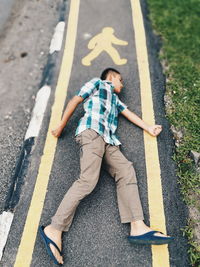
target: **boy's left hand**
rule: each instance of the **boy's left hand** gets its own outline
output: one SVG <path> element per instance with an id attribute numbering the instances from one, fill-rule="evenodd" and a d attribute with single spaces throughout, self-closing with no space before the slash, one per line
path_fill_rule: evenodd
<path id="1" fill-rule="evenodd" d="M 160 125 L 152 125 L 154 126 L 149 126 L 147 132 L 151 135 L 155 137 L 159 135 L 162 130 L 162 126 Z"/>

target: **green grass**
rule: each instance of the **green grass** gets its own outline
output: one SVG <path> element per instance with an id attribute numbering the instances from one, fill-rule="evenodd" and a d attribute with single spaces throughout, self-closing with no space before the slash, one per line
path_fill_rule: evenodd
<path id="1" fill-rule="evenodd" d="M 184 133 L 175 152 L 174 159 L 177 164 L 177 173 L 183 198 L 188 205 L 197 207 L 198 202 L 197 199 L 200 198 L 200 175 L 196 169 L 193 161 L 189 156 L 191 149 L 200 153 L 200 51 L 200 0 L 147 0 L 149 11 L 149 16 L 153 25 L 153 28 L 161 38 L 162 42 L 162 48 L 160 52 L 160 57 L 161 61 L 165 67 L 164 71 L 167 83 L 166 93 L 171 104 L 166 108 L 168 119 L 175 129 Z M 188 237 L 188 241 L 190 245 L 189 254 L 192 266 L 200 266 L 200 254 L 199 245 L 194 238 L 194 226 L 189 219 L 188 225 L 184 230 L 184 234 Z"/>

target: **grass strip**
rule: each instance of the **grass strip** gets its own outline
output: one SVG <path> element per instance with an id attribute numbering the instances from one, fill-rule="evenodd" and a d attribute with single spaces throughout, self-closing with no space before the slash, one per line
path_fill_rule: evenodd
<path id="1" fill-rule="evenodd" d="M 177 173 L 183 198 L 189 208 L 190 217 L 188 221 L 188 225 L 182 232 L 187 236 L 190 247 L 188 251 L 192 266 L 200 266 L 200 234 L 198 228 L 200 222 L 199 218 L 200 210 L 200 166 L 196 165 L 190 155 L 190 150 L 200 152 L 200 52 L 200 0 L 147 0 L 149 11 L 149 16 L 156 34 L 159 35 L 162 41 L 162 48 L 159 55 L 166 77 L 166 93 L 165 97 L 167 117 L 172 126 L 173 133 L 176 140 L 176 150 L 173 158 L 176 162 L 177 166 Z M 196 210 L 196 217 L 194 214 Z"/>

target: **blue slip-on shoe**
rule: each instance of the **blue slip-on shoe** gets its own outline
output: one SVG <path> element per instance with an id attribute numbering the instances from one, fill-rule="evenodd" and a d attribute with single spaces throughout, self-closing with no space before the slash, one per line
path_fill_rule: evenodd
<path id="1" fill-rule="evenodd" d="M 167 237 L 157 236 L 153 234 L 158 233 L 164 234 L 162 232 L 156 231 L 151 231 L 142 235 L 132 236 L 128 236 L 128 238 L 129 242 L 137 244 L 147 244 L 158 245 L 167 244 L 171 243 L 174 239 L 173 237 Z"/>
<path id="2" fill-rule="evenodd" d="M 40 226 L 39 228 L 39 232 L 42 239 L 44 243 L 48 254 L 54 262 L 56 264 L 61 266 L 64 264 L 59 263 L 56 258 L 53 254 L 50 248 L 50 244 L 51 244 L 57 249 L 61 256 L 62 256 L 62 252 L 55 243 L 54 241 L 53 241 L 49 238 L 47 236 L 44 231 L 45 226 L 44 228 L 44 226 Z"/>

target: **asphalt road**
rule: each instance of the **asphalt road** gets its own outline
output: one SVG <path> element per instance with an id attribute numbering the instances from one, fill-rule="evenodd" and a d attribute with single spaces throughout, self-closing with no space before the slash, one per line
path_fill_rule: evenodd
<path id="1" fill-rule="evenodd" d="M 2 30 L 4 26 L 10 15 L 11 9 L 12 11 L 13 0 L 4 0 L 0 2 L 0 15 L 1 13 L 0 18 L 0 31 Z"/>
<path id="2" fill-rule="evenodd" d="M 66 104 L 83 83 L 94 77 L 98 77 L 103 69 L 109 66 L 119 69 L 124 79 L 125 86 L 120 96 L 121 100 L 128 105 L 129 109 L 141 117 L 140 83 L 139 79 L 132 20 L 131 6 L 129 1 L 111 0 L 94 1 L 84 0 L 80 4 L 78 27 L 73 65 L 69 83 Z M 102 169 L 98 184 L 92 193 L 82 201 L 78 208 L 70 231 L 63 235 L 63 245 L 65 266 L 118 266 L 153 267 L 151 247 L 137 245 L 133 246 L 127 242 L 126 237 L 129 233 L 129 225 L 120 223 L 119 215 L 117 206 L 115 184 L 111 177 Z M 153 35 L 150 23 L 147 18 L 148 13 L 144 1 L 141 0 L 147 41 L 154 109 L 156 123 L 163 125 L 163 130 L 158 139 L 158 145 L 161 173 L 165 215 L 167 232 L 171 235 L 176 237 L 176 243 L 169 245 L 170 261 L 170 267 L 185 267 L 189 266 L 187 255 L 187 241 L 182 236 L 181 228 L 186 224 L 187 210 L 180 198 L 175 171 L 175 165 L 171 158 L 174 146 L 168 123 L 165 117 L 164 104 L 163 98 L 165 89 L 164 78 L 157 54 L 160 44 L 158 39 Z M 35 183 L 48 127 L 57 79 L 61 62 L 62 53 L 53 55 L 54 65 L 53 77 L 46 82 L 51 85 L 52 91 L 47 107 L 39 137 L 35 140 L 35 144 L 20 193 L 20 201 L 14 209 L 14 219 L 0 265 L 4 267 L 14 266 L 15 261 Z M 83 110 L 80 105 L 73 115 L 58 142 L 43 209 L 40 224 L 48 224 L 65 193 L 79 174 L 79 151 L 74 139 L 75 130 L 79 119 L 83 114 Z M 120 117 L 118 132 L 117 132 L 122 144 L 121 150 L 128 159 L 133 162 L 135 166 L 146 223 L 149 224 L 149 217 L 147 191 L 147 178 L 145 164 L 144 140 L 142 130 L 133 125 L 124 118 Z M 108 54 L 103 53 L 95 59 L 89 67 L 81 65 L 81 59 L 88 54 L 87 44 L 90 38 L 101 32 L 104 27 L 112 27 L 115 31 L 115 36 L 124 41 L 129 41 L 127 46 L 114 46 L 123 58 L 129 59 L 126 65 L 117 66 Z M 35 267 L 53 266 L 38 235 L 37 234 L 31 265 Z M 69 11 L 69 3 L 64 1 L 66 6 L 65 19 L 67 23 Z M 42 80 L 47 75 L 43 72 Z M 59 17 L 60 9 L 55 17 Z M 29 65 L 34 68 L 30 60 Z M 27 266 L 25 261 L 22 267 Z M 162 263 L 159 267 L 165 267 Z"/>

